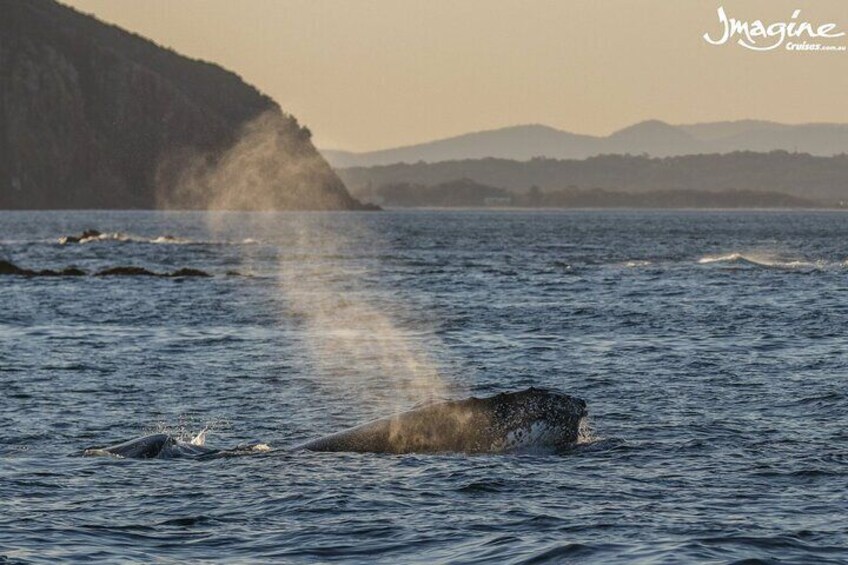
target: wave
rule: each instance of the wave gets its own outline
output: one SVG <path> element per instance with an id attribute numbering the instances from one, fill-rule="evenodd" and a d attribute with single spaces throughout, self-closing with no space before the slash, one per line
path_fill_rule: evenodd
<path id="1" fill-rule="evenodd" d="M 87 244 L 95 242 L 107 242 L 111 241 L 118 242 L 134 242 L 158 244 L 183 244 L 194 243 L 193 241 L 176 237 L 171 235 L 162 235 L 150 238 L 132 235 L 119 232 L 108 232 L 104 233 L 93 230 L 89 230 L 78 236 L 63 236 L 58 239 L 59 245 L 78 244 Z"/>
<path id="2" fill-rule="evenodd" d="M 717 264 L 733 264 L 764 268 L 785 269 L 792 270 L 796 269 L 807 270 L 820 270 L 834 265 L 845 266 L 845 263 L 831 263 L 821 260 L 810 261 L 810 260 L 784 258 L 777 255 L 764 253 L 749 253 L 734 252 L 726 254 L 708 255 L 698 258 L 697 263 L 702 265 Z"/>
<path id="3" fill-rule="evenodd" d="M 88 244 L 102 242 L 139 243 L 175 245 L 253 245 L 261 243 L 250 237 L 237 241 L 194 240 L 167 234 L 150 237 L 141 236 L 119 232 L 100 232 L 96 230 L 86 230 L 82 234 L 63 236 L 58 239 L 59 245 L 80 244 Z"/>

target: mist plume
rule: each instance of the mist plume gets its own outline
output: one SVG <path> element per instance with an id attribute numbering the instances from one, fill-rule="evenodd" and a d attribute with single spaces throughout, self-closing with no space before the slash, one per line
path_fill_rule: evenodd
<path id="1" fill-rule="evenodd" d="M 344 185 L 310 142 L 310 130 L 299 125 L 296 119 L 275 110 L 265 112 L 244 125 L 234 143 L 226 151 L 199 151 L 189 147 L 162 157 L 156 175 L 157 205 L 161 209 L 237 210 L 248 211 L 357 209 L 362 206 L 349 195 Z"/>
<path id="2" fill-rule="evenodd" d="M 454 388 L 443 378 L 441 367 L 444 363 L 443 348 L 432 325 L 410 311 L 402 299 L 386 288 L 380 288 L 377 275 L 364 267 L 361 256 L 354 262 L 349 259 L 356 250 L 361 254 L 364 246 L 370 254 L 380 254 L 381 242 L 367 227 L 346 222 L 340 227 L 328 222 L 306 221 L 299 223 L 292 246 L 301 254 L 281 263 L 279 278 L 284 300 L 290 313 L 303 320 L 312 367 L 321 383 L 370 406 L 379 406 L 382 411 L 406 408 L 413 403 L 445 398 Z"/>
<path id="3" fill-rule="evenodd" d="M 247 229 L 268 234 L 279 247 L 280 265 L 278 274 L 282 312 L 285 322 L 302 323 L 304 346 L 311 362 L 300 370 L 338 394 L 355 397 L 363 406 L 400 409 L 412 403 L 443 397 L 447 391 L 433 353 L 439 346 L 433 332 L 421 327 L 420 320 L 406 328 L 401 320 L 410 317 L 404 305 L 389 289 L 381 288 L 376 276 L 362 267 L 361 253 L 376 253 L 383 246 L 378 236 L 366 227 L 360 215 L 260 214 L 248 216 Z M 309 142 L 309 132 L 293 119 L 276 112 L 266 112 L 243 127 L 239 138 L 223 153 L 183 151 L 164 159 L 158 173 L 160 208 L 183 208 L 213 211 L 255 211 L 352 209 L 359 205 Z M 224 229 L 224 215 L 207 213 L 208 228 L 213 232 Z M 348 259 L 359 253 L 355 263 Z"/>

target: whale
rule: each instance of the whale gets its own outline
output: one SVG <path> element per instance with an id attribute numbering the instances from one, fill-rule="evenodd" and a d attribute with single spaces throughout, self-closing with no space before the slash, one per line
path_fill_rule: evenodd
<path id="1" fill-rule="evenodd" d="M 84 450 L 83 455 L 89 456 L 102 455 L 110 455 L 122 458 L 141 459 L 167 459 L 183 457 L 195 457 L 201 455 L 206 455 L 217 452 L 217 450 L 205 447 L 202 443 L 195 444 L 182 441 L 166 433 L 156 433 L 132 439 L 113 445 L 102 447 L 92 447 Z"/>
<path id="2" fill-rule="evenodd" d="M 139 437 L 115 444 L 101 447 L 90 447 L 83 450 L 80 455 L 87 456 L 111 456 L 119 458 L 138 459 L 167 459 L 188 458 L 203 459 L 251 454 L 264 452 L 271 450 L 268 446 L 260 442 L 242 443 L 231 449 L 217 449 L 206 446 L 205 441 L 208 430 L 204 429 L 191 440 L 185 441 L 168 433 L 155 433 Z"/>
<path id="3" fill-rule="evenodd" d="M 431 402 L 401 413 L 371 421 L 348 429 L 295 445 L 287 451 L 382 453 L 391 454 L 420 453 L 424 454 L 447 453 L 490 454 L 532 452 L 562 452 L 574 448 L 580 438 L 581 428 L 588 415 L 586 402 L 579 398 L 552 390 L 532 387 L 521 391 L 505 392 L 488 397 Z M 94 447 L 83 450 L 82 456 L 104 455 L 134 459 L 168 459 L 185 458 L 204 459 L 252 454 L 270 451 L 270 447 L 258 441 L 240 444 L 233 449 L 223 450 L 205 446 L 206 429 L 189 442 L 166 433 L 155 433 L 104 447 Z"/>
<path id="4" fill-rule="evenodd" d="M 501 393 L 490 397 L 438 402 L 428 404 L 412 410 L 376 420 L 339 432 L 300 444 L 295 449 L 324 452 L 364 452 L 397 454 L 416 453 L 503 453 L 533 451 L 563 451 L 574 447 L 579 438 L 581 425 L 588 413 L 585 400 L 555 391 L 531 387 L 523 391 Z"/>

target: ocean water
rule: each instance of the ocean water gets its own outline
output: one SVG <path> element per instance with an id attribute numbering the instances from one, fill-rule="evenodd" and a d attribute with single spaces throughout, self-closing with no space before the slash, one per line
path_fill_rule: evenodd
<path id="1" fill-rule="evenodd" d="M 117 562 L 615 563 L 848 563 L 848 329 L 848 215 L 833 212 L 582 212 L 391 211 L 367 214 L 229 214 L 127 212 L 0 212 L 0 258 L 30 269 L 77 267 L 90 272 L 116 266 L 140 266 L 162 273 L 188 266 L 210 272 L 210 278 L 0 276 L 0 563 Z M 426 398 L 486 395 L 530 386 L 549 387 L 585 398 L 592 418 L 592 439 L 566 455 L 395 455 L 288 452 L 286 446 L 412 406 Z M 268 454 L 209 460 L 141 460 L 75 456 L 80 450 L 164 429 L 187 437 L 209 427 L 207 444 L 221 448 L 256 439 L 272 447 Z M 58 238 L 92 228 L 107 235 L 81 244 L 59 245 Z"/>

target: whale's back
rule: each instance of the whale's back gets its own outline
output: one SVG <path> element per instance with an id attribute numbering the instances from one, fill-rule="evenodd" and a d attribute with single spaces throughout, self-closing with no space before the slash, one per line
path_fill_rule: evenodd
<path id="1" fill-rule="evenodd" d="M 162 433 L 157 433 L 133 439 L 111 446 L 100 448 L 94 448 L 85 450 L 85 455 L 107 454 L 125 458 L 138 459 L 151 459 L 159 457 L 163 450 L 175 441 L 169 435 Z"/>
<path id="2" fill-rule="evenodd" d="M 493 453 L 541 448 L 561 448 L 576 441 L 579 423 L 585 412 L 585 402 L 567 395 L 530 388 L 524 391 L 500 394 L 489 398 L 471 398 L 428 405 L 408 412 L 377 420 L 302 444 L 299 448 L 317 451 L 335 451 L 401 453 L 431 453 L 442 452 Z"/>
<path id="3" fill-rule="evenodd" d="M 486 430 L 490 423 L 490 419 L 486 411 L 468 401 L 442 403 L 425 407 L 377 420 L 305 443 L 300 448 L 317 451 L 381 452 L 388 453 L 427 453 L 448 451 L 463 452 L 478 452 L 487 451 L 489 442 Z"/>

